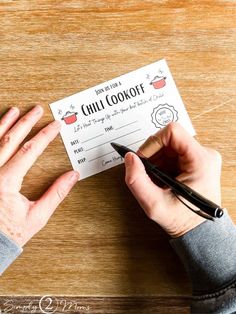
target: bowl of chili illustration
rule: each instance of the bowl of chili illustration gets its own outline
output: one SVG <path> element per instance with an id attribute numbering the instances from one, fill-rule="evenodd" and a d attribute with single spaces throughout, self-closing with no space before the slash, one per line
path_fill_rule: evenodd
<path id="1" fill-rule="evenodd" d="M 166 84 L 166 77 L 163 77 L 155 76 L 153 80 L 150 83 L 155 89 L 159 89 L 165 86 Z"/>
<path id="2" fill-rule="evenodd" d="M 65 115 L 60 119 L 65 121 L 64 122 L 67 124 L 71 124 L 77 121 L 77 114 L 78 114 L 77 112 L 73 112 L 67 111 Z"/>

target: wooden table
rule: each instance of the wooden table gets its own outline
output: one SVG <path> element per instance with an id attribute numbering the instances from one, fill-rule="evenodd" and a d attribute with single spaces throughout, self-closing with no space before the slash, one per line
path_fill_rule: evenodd
<path id="1" fill-rule="evenodd" d="M 236 223 L 236 116 L 235 89 L 236 81 L 235 16 L 236 12 L 235 1 L 225 0 L 211 1 L 205 0 L 173 1 L 161 0 L 137 1 L 71 0 L 66 1 L 40 0 L 3 0 L 0 4 L 0 110 L 2 114 L 11 105 L 19 106 L 23 113 L 39 102 L 44 108 L 46 114 L 34 129 L 32 135 L 52 120 L 49 103 L 160 59 L 166 58 L 190 116 L 196 129 L 199 141 L 220 151 L 223 157 L 222 188 L 223 205 L 227 207 Z M 148 219 L 129 192 L 124 182 L 124 170 L 122 165 L 80 182 L 58 209 L 46 227 L 24 247 L 24 252 L 0 279 L 1 308 L 6 302 L 13 303 L 15 313 L 20 313 L 14 306 L 21 306 L 34 302 L 38 304 L 41 297 L 45 295 L 57 296 L 60 303 L 71 301 L 77 304 L 77 310 L 73 307 L 66 313 L 168 313 L 188 313 L 191 290 L 184 269 L 168 243 L 168 238 L 159 227 Z M 23 188 L 25 194 L 33 199 L 37 198 L 57 176 L 71 167 L 59 136 L 39 159 L 26 178 Z M 56 313 L 64 313 L 61 308 Z"/>

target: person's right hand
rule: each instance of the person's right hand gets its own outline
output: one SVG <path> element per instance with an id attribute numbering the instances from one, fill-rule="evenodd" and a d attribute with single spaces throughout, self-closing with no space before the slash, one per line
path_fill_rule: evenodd
<path id="1" fill-rule="evenodd" d="M 221 155 L 215 150 L 201 145 L 182 127 L 177 123 L 171 123 L 153 135 L 149 137 L 137 152 L 140 156 L 149 158 L 163 170 L 173 175 L 180 181 L 184 183 L 207 198 L 219 205 L 221 204 L 220 178 L 221 174 Z M 193 212 L 177 199 L 168 187 L 162 188 L 153 183 L 149 176 L 148 176 L 142 163 L 138 156 L 132 153 L 127 153 L 125 157 L 126 175 L 125 179 L 127 185 L 146 213 L 148 217 L 158 223 L 170 236 L 175 237 L 181 236 L 206 220 Z"/>

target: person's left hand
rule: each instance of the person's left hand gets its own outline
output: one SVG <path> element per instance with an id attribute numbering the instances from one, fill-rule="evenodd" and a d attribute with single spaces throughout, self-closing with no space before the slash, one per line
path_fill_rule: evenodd
<path id="1" fill-rule="evenodd" d="M 14 107 L 7 112 L 0 121 L 0 230 L 19 245 L 22 246 L 41 229 L 43 228 L 56 208 L 67 195 L 79 178 L 79 174 L 74 171 L 69 171 L 60 176 L 38 200 L 34 201 L 30 201 L 23 195 L 20 192 L 23 179 L 27 172 L 53 139 L 56 137 L 60 129 L 60 121 L 54 121 L 41 130 L 38 134 L 19 148 L 21 144 L 38 120 L 42 117 L 43 113 L 42 107 L 37 105 L 20 119 L 19 118 L 20 113 L 18 108 Z"/>

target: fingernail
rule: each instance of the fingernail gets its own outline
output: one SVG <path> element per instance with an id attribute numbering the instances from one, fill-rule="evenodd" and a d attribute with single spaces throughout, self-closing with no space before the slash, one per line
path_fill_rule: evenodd
<path id="1" fill-rule="evenodd" d="M 74 171 L 69 178 L 69 181 L 74 183 L 78 181 L 79 179 L 79 173 L 75 171 Z"/>
<path id="2" fill-rule="evenodd" d="M 146 156 L 144 156 L 144 155 L 140 148 L 139 148 L 136 153 L 137 153 L 137 155 L 143 158 L 146 158 Z"/>
<path id="3" fill-rule="evenodd" d="M 20 110 L 16 107 L 13 107 L 9 110 L 8 114 L 8 118 L 15 116 L 19 111 Z"/>
<path id="4" fill-rule="evenodd" d="M 43 108 L 39 105 L 36 105 L 33 109 L 34 114 L 37 115 L 43 112 Z"/>
<path id="5" fill-rule="evenodd" d="M 52 128 L 59 129 L 61 126 L 61 122 L 57 120 L 54 121 L 49 124 L 49 126 Z"/>
<path id="6" fill-rule="evenodd" d="M 151 157 L 154 154 L 160 150 L 163 146 L 160 141 L 157 137 L 158 136 L 152 135 L 139 147 L 139 153 L 147 158 Z"/>
<path id="7" fill-rule="evenodd" d="M 128 165 L 128 167 L 132 165 L 133 163 L 133 157 L 132 153 L 127 153 L 125 156 L 125 163 L 127 167 Z"/>

